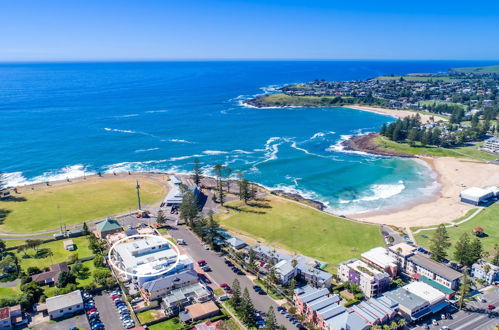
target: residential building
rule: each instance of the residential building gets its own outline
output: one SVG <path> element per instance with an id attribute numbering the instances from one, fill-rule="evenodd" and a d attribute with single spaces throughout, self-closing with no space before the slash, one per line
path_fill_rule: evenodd
<path id="1" fill-rule="evenodd" d="M 205 302 L 211 299 L 211 294 L 206 287 L 199 283 L 195 283 L 178 289 L 173 290 L 163 297 L 162 305 L 166 312 L 170 315 L 174 315 L 178 314 L 182 307 L 186 306 L 192 303 L 200 303 Z"/>
<path id="2" fill-rule="evenodd" d="M 450 299 L 449 300 L 453 298 L 455 294 L 455 291 L 437 282 L 430 279 L 425 276 L 417 274 L 414 274 L 413 277 L 418 280 L 427 284 L 431 286 L 444 294 L 446 299 Z"/>
<path id="3" fill-rule="evenodd" d="M 229 246 L 236 250 L 238 250 L 242 249 L 247 246 L 247 243 L 243 240 L 237 237 L 232 237 L 224 241 L 229 245 L 227 246 Z"/>
<path id="4" fill-rule="evenodd" d="M 292 261 L 284 260 L 280 260 L 274 267 L 275 272 L 277 276 L 280 280 L 282 284 L 286 284 L 293 278 L 298 274 L 298 272 L 297 268 L 292 266 Z"/>
<path id="5" fill-rule="evenodd" d="M 184 194 L 181 188 L 182 182 L 177 176 L 171 176 L 169 181 L 170 185 L 170 189 L 167 195 L 164 200 L 163 205 L 170 206 L 178 206 L 181 204 Z M 197 186 L 189 182 L 185 185 L 187 189 L 193 192 L 196 199 L 198 199 L 200 195 L 200 192 Z"/>
<path id="6" fill-rule="evenodd" d="M 69 268 L 66 262 L 62 262 L 62 263 L 55 264 L 50 266 L 49 271 L 43 272 L 38 274 L 32 275 L 32 281 L 37 283 L 40 285 L 50 285 L 54 284 L 57 280 L 60 273 L 64 271 L 69 271 Z"/>
<path id="7" fill-rule="evenodd" d="M 197 330 L 218 330 L 222 327 L 221 326 L 222 321 L 221 320 L 213 322 L 209 321 L 208 321 L 201 323 L 195 325 L 194 329 Z"/>
<path id="8" fill-rule="evenodd" d="M 338 268 L 338 274 L 341 280 L 350 282 L 358 285 L 366 297 L 375 297 L 390 288 L 391 282 L 391 276 L 384 271 L 359 259 L 352 259 L 340 264 Z"/>
<path id="9" fill-rule="evenodd" d="M 408 291 L 403 288 L 398 288 L 384 293 L 384 297 L 386 297 L 398 304 L 398 309 L 400 314 L 410 321 L 417 320 L 424 316 L 428 315 L 430 313 L 429 308 L 429 302 L 422 298 Z"/>
<path id="10" fill-rule="evenodd" d="M 161 297 L 166 295 L 173 290 L 181 288 L 189 285 L 194 284 L 199 282 L 198 276 L 196 272 L 192 270 L 186 270 L 172 275 L 161 277 L 157 279 L 143 283 L 140 289 L 141 295 L 144 299 L 146 301 L 161 299 Z"/>
<path id="11" fill-rule="evenodd" d="M 494 138 L 487 139 L 482 146 L 482 149 L 494 153 L 499 154 L 499 137 L 492 137 Z"/>
<path id="12" fill-rule="evenodd" d="M 311 285 L 320 288 L 324 287 L 328 288 L 331 286 L 332 274 L 311 266 L 299 262 L 297 265 L 299 279 L 300 278 L 305 281 Z"/>
<path id="13" fill-rule="evenodd" d="M 361 259 L 365 262 L 375 267 L 382 269 L 387 273 L 394 279 L 397 275 L 397 271 L 398 267 L 396 258 L 390 255 L 387 249 L 383 247 L 377 247 L 361 254 Z"/>
<path id="14" fill-rule="evenodd" d="M 73 240 L 69 240 L 71 239 L 67 240 L 64 240 L 63 243 L 65 249 L 69 251 L 73 251 L 77 248 L 76 247 L 74 243 Z"/>
<path id="15" fill-rule="evenodd" d="M 0 308 L 0 329 L 12 329 L 12 325 L 10 311 L 9 307 L 3 307 L 5 308 Z"/>
<path id="16" fill-rule="evenodd" d="M 197 303 L 187 306 L 183 312 L 179 314 L 181 320 L 185 323 L 189 322 L 193 322 L 209 318 L 220 314 L 220 310 L 216 304 L 212 301 L 209 301 L 201 303 Z"/>
<path id="17" fill-rule="evenodd" d="M 372 327 L 361 317 L 357 313 L 349 311 L 346 311 L 335 316 L 327 320 L 327 328 L 325 327 L 324 329 L 336 330 L 336 329 L 359 330 L 366 330 Z"/>
<path id="18" fill-rule="evenodd" d="M 13 329 L 18 327 L 23 326 L 23 329 L 27 321 L 23 316 L 20 304 L 12 306 L 7 306 L 0 309 L 0 329 Z"/>
<path id="19" fill-rule="evenodd" d="M 432 286 L 422 281 L 417 281 L 409 284 L 403 287 L 406 290 L 422 298 L 428 302 L 432 313 L 437 312 L 445 307 L 449 304 L 445 300 L 445 294 L 440 291 Z"/>
<path id="20" fill-rule="evenodd" d="M 401 269 L 405 269 L 407 265 L 407 260 L 415 254 L 417 250 L 417 248 L 406 243 L 398 243 L 388 248 L 388 253 L 389 255 L 397 260 L 398 268 Z"/>
<path id="21" fill-rule="evenodd" d="M 298 312 L 308 318 L 308 320 L 318 326 L 323 325 L 326 319 L 331 315 L 330 311 L 339 307 L 344 307 L 340 305 L 341 298 L 336 294 L 331 294 L 327 288 L 315 288 L 309 285 L 302 287 L 294 290 L 294 302 Z"/>
<path id="22" fill-rule="evenodd" d="M 491 264 L 483 260 L 481 260 L 472 265 L 471 272 L 471 276 L 478 279 L 485 281 L 489 285 L 495 282 L 499 281 L 499 267 Z"/>
<path id="23" fill-rule="evenodd" d="M 98 238 L 104 239 L 109 235 L 122 231 L 122 228 L 118 221 L 109 218 L 105 220 L 96 224 L 96 234 Z"/>
<path id="24" fill-rule="evenodd" d="M 83 311 L 84 307 L 82 295 L 80 290 L 78 290 L 65 294 L 48 298 L 46 300 L 47 311 L 51 319 L 55 319 L 79 313 Z"/>
<path id="25" fill-rule="evenodd" d="M 463 274 L 441 263 L 434 261 L 429 258 L 419 254 L 416 254 L 408 258 L 407 262 L 406 271 L 409 275 L 418 274 L 425 276 L 430 279 L 439 283 L 452 290 L 456 290 L 459 285 L 460 279 L 463 275 Z"/>

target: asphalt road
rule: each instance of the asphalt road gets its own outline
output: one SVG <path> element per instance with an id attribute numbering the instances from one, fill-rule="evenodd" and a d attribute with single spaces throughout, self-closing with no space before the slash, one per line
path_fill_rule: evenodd
<path id="1" fill-rule="evenodd" d="M 204 249 L 201 242 L 191 231 L 184 227 L 180 226 L 168 232 L 176 239 L 182 239 L 188 244 L 183 247 L 189 255 L 196 260 L 205 260 L 211 268 L 213 270 L 207 274 L 218 286 L 222 283 L 226 283 L 231 286 L 236 277 L 240 283 L 242 292 L 247 287 L 255 308 L 259 311 L 265 313 L 267 312 L 270 305 L 274 307 L 277 320 L 280 325 L 284 325 L 288 329 L 294 329 L 298 328 L 275 309 L 279 306 L 267 295 L 258 295 L 253 289 L 253 284 L 250 279 L 243 275 L 236 275 L 224 262 L 224 258 L 213 251 Z"/>
<path id="2" fill-rule="evenodd" d="M 475 301 L 468 303 L 466 309 L 453 314 L 453 320 L 438 320 L 438 326 L 430 325 L 430 329 L 439 329 L 444 326 L 448 327 L 452 330 L 466 330 L 470 329 L 477 330 L 493 330 L 495 326 L 499 325 L 499 290 L 497 287 L 492 291 L 480 296 L 486 299 L 485 303 Z M 497 307 L 494 310 L 490 311 L 486 308 L 489 303 Z M 422 329 L 422 327 L 418 327 L 417 329 Z"/>

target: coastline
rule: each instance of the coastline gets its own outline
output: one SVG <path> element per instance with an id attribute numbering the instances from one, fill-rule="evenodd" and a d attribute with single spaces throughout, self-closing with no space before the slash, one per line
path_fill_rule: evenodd
<path id="1" fill-rule="evenodd" d="M 448 119 L 431 114 L 424 112 L 418 111 L 402 110 L 382 108 L 370 106 L 352 104 L 354 105 L 345 105 L 340 107 L 354 109 L 364 111 L 390 116 L 394 118 L 401 119 L 417 114 L 419 114 L 423 123 L 431 122 L 431 117 L 433 117 L 436 121 L 440 120 L 447 121 Z"/>

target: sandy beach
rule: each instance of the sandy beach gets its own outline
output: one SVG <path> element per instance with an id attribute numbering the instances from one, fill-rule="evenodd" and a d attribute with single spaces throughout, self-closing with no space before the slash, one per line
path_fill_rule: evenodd
<path id="1" fill-rule="evenodd" d="M 360 214 L 349 217 L 359 220 L 375 223 L 394 225 L 400 227 L 410 227 L 436 225 L 442 223 L 448 223 L 464 215 L 471 209 L 476 207 L 459 201 L 459 193 L 466 188 L 473 186 L 483 187 L 484 186 L 499 185 L 499 165 L 484 163 L 467 159 L 462 159 L 446 157 L 438 158 L 432 158 L 420 157 L 420 159 L 428 163 L 438 175 L 438 181 L 442 186 L 437 196 L 433 200 L 416 205 L 403 210 L 383 214 L 383 213 Z"/>
<path id="2" fill-rule="evenodd" d="M 429 122 L 432 115 L 425 113 L 418 112 L 406 110 L 401 110 L 381 108 L 361 105 L 349 105 L 343 107 L 366 111 L 391 116 L 395 118 L 401 118 L 401 119 L 406 117 L 416 115 L 414 114 L 419 113 L 419 114 L 423 123 Z M 435 121 L 444 120 L 448 120 L 439 116 L 434 116 Z"/>

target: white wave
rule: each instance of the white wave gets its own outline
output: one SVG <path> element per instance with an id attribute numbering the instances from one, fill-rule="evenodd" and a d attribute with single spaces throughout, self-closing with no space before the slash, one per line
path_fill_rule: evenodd
<path id="1" fill-rule="evenodd" d="M 204 155 L 194 154 L 196 155 L 181 156 L 177 157 L 173 157 L 169 158 L 169 161 L 177 161 L 184 160 L 192 158 L 198 158 L 206 156 Z"/>
<path id="2" fill-rule="evenodd" d="M 387 199 L 392 197 L 401 193 L 405 190 L 406 186 L 404 185 L 403 181 L 399 181 L 399 183 L 395 184 L 374 184 L 370 186 L 369 185 L 369 189 L 372 193 L 372 195 L 366 196 L 353 201 L 353 202 L 370 201 L 374 201 L 382 199 Z"/>
<path id="3" fill-rule="evenodd" d="M 345 147 L 344 148 L 343 142 L 346 141 L 352 137 L 354 135 L 340 135 L 340 139 L 338 140 L 336 144 L 332 145 L 327 148 L 326 147 L 326 151 L 332 151 L 330 152 L 336 151 L 340 151 L 338 152 L 344 151 Z"/>
<path id="4" fill-rule="evenodd" d="M 136 117 L 140 115 L 138 114 L 127 114 L 123 115 L 113 116 L 116 118 L 123 118 Z"/>
<path id="5" fill-rule="evenodd" d="M 254 152 L 247 151 L 240 149 L 236 149 L 232 151 L 236 153 L 247 154 L 251 154 Z"/>
<path id="6" fill-rule="evenodd" d="M 145 152 L 153 151 L 161 149 L 156 147 L 155 148 L 141 149 L 135 150 L 134 152 L 138 153 Z"/>
<path id="7" fill-rule="evenodd" d="M 145 113 L 150 113 L 148 114 L 155 113 L 165 113 L 169 111 L 167 110 L 148 110 L 150 111 L 145 111 Z"/>
<path id="8" fill-rule="evenodd" d="M 126 130 L 110 128 L 104 128 L 105 131 L 109 131 L 116 132 L 132 134 L 137 134 L 138 132 L 131 130 Z"/>
<path id="9" fill-rule="evenodd" d="M 318 132 L 313 135 L 310 139 L 315 139 L 321 137 L 323 137 L 329 134 L 335 134 L 337 133 L 333 131 L 329 131 L 327 132 Z"/>
<path id="10" fill-rule="evenodd" d="M 204 153 L 202 154 L 211 155 L 217 155 L 225 154 L 229 153 L 225 151 L 213 150 L 206 150 L 202 152 Z"/>
<path id="11" fill-rule="evenodd" d="M 7 186 L 12 187 L 30 184 L 62 180 L 71 179 L 82 177 L 86 175 L 91 175 L 95 173 L 82 164 L 77 164 L 75 165 L 67 166 L 61 169 L 53 170 L 45 172 L 38 176 L 28 179 L 23 176 L 22 172 L 17 172 L 5 173 L 6 182 Z"/>
<path id="12" fill-rule="evenodd" d="M 295 149 L 303 152 L 309 155 L 310 155 L 322 158 L 328 158 L 328 157 L 318 154 L 308 151 L 308 150 L 297 146 L 297 144 L 294 140 L 291 145 L 291 147 Z"/>
<path id="13" fill-rule="evenodd" d="M 174 139 L 162 140 L 160 141 L 166 141 L 176 143 L 180 143 L 193 144 L 197 142 L 194 142 L 183 139 L 180 139 L 172 138 Z"/>

